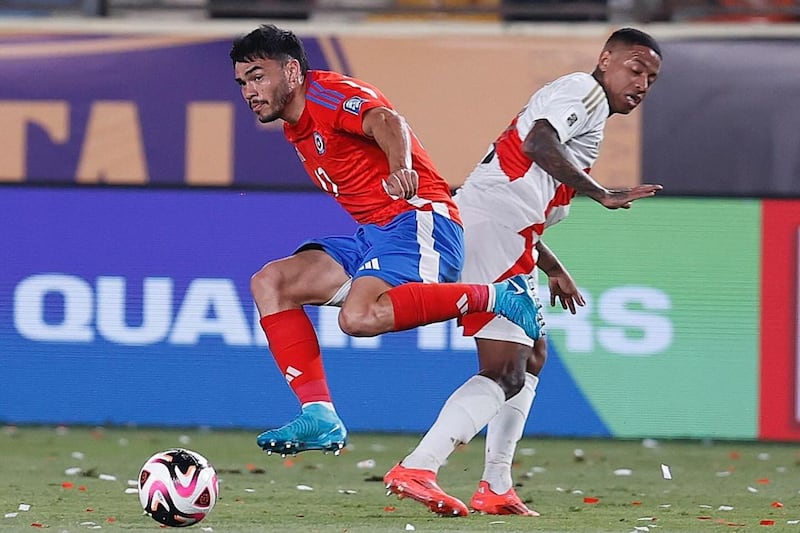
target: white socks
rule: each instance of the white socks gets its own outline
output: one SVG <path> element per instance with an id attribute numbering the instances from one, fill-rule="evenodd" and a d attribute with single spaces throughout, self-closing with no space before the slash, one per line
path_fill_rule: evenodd
<path id="1" fill-rule="evenodd" d="M 486 436 L 485 467 L 482 479 L 488 482 L 492 490 L 499 495 L 508 491 L 512 486 L 511 467 L 517 443 L 521 439 L 526 421 L 532 405 L 539 379 L 532 374 L 526 372 L 524 385 L 520 392 L 505 402 L 497 414 L 489 423 Z"/>
<path id="2" fill-rule="evenodd" d="M 480 375 L 474 375 L 451 394 L 440 412 L 436 421 L 409 456 L 402 460 L 402 465 L 407 468 L 422 469 L 436 472 L 458 445 L 467 443 L 498 413 L 506 400 L 503 390 L 495 381 Z"/>

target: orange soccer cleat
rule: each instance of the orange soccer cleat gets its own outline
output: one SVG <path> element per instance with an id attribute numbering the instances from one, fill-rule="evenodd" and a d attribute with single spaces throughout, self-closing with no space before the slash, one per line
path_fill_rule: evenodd
<path id="1" fill-rule="evenodd" d="M 395 494 L 400 498 L 408 497 L 423 504 L 431 511 L 443 516 L 468 516 L 469 510 L 466 505 L 460 500 L 447 494 L 437 485 L 435 473 L 427 470 L 406 468 L 398 463 L 383 477 L 386 484 L 387 494 Z"/>
<path id="2" fill-rule="evenodd" d="M 470 502 L 470 507 L 476 511 L 484 514 L 497 515 L 511 515 L 540 516 L 539 513 L 527 507 L 518 496 L 512 487 L 506 492 L 502 494 L 495 493 L 489 486 L 488 482 L 484 481 L 480 481 L 479 485 Z"/>

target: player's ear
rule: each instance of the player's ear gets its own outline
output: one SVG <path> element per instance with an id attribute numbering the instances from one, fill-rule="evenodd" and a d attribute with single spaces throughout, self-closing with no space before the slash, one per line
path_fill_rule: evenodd
<path id="1" fill-rule="evenodd" d="M 598 60 L 598 67 L 601 71 L 605 72 L 608 68 L 610 61 L 611 55 L 611 51 L 605 48 L 601 53 Z"/>
<path id="2" fill-rule="evenodd" d="M 287 76 L 290 84 L 294 87 L 302 83 L 302 74 L 299 62 L 295 59 L 291 59 L 287 64 Z"/>

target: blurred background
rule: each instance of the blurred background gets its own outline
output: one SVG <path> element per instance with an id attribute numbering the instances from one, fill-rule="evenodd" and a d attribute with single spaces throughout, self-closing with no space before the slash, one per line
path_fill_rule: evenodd
<path id="1" fill-rule="evenodd" d="M 303 38 L 313 68 L 337 70 L 378 85 L 407 119 L 453 187 L 457 187 L 539 86 L 568 72 L 592 70 L 605 38 L 616 28 L 635 25 L 657 37 L 665 54 L 661 76 L 643 105 L 628 117 L 612 116 L 593 176 L 610 188 L 661 182 L 664 192 L 624 212 L 607 212 L 586 199 L 577 198 L 571 216 L 545 236 L 577 280 L 589 304 L 575 317 L 547 308 L 551 350 L 525 434 L 547 436 L 777 440 L 800 440 L 800 28 L 800 3 L 784 1 L 326 0 L 0 0 L 0 424 L 90 424 L 261 429 L 286 423 L 299 408 L 268 353 L 249 294 L 248 279 L 264 262 L 287 255 L 306 237 L 351 232 L 354 223 L 306 177 L 279 124 L 259 125 L 241 100 L 228 55 L 232 39 L 266 21 L 291 29 Z M 308 309 L 320 338 L 337 407 L 351 431 L 424 432 L 451 391 L 476 370 L 475 346 L 451 322 L 371 339 L 348 338 L 337 327 L 335 308 Z"/>

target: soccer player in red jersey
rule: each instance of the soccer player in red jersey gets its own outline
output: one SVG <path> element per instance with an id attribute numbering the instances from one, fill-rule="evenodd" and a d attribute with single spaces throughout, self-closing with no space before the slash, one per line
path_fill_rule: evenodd
<path id="1" fill-rule="evenodd" d="M 461 282 L 495 281 L 531 271 L 537 266 L 548 276 L 551 306 L 559 299 L 563 308 L 573 313 L 585 302 L 569 273 L 541 239 L 545 229 L 566 217 L 575 192 L 587 195 L 608 209 L 628 208 L 634 200 L 655 195 L 660 185 L 640 185 L 631 189 L 609 190 L 599 184 L 587 173 L 598 157 L 606 120 L 612 113 L 628 114 L 640 104 L 659 75 L 662 51 L 650 35 L 630 27 L 614 31 L 604 45 L 593 73 L 570 73 L 540 88 L 494 143 L 455 196 L 465 225 L 465 263 Z M 444 492 L 436 482 L 436 473 L 459 443 L 467 443 L 487 424 L 484 473 L 470 502 L 471 509 L 488 514 L 539 515 L 523 503 L 512 487 L 511 465 L 517 442 L 521 438 L 547 354 L 545 338 L 531 338 L 521 329 L 499 316 L 477 313 L 461 318 L 465 334 L 476 338 L 480 369 L 448 398 L 437 419 L 416 448 L 384 477 L 388 491 L 419 501 L 438 514 L 465 515 L 470 511 L 461 500 Z"/>
<path id="2" fill-rule="evenodd" d="M 293 33 L 268 24 L 234 40 L 230 56 L 243 99 L 262 123 L 283 119 L 285 138 L 292 144 L 314 184 L 335 198 L 360 226 L 353 235 L 325 237 L 304 242 L 291 256 L 271 261 L 252 276 L 250 287 L 273 358 L 303 407 L 300 416 L 283 427 L 262 432 L 256 443 L 267 452 L 292 453 L 308 450 L 339 451 L 346 443 L 347 430 L 335 411 L 327 383 L 317 337 L 303 305 L 340 305 L 339 324 L 345 333 L 355 336 L 372 336 L 391 331 L 401 331 L 478 312 L 501 314 L 524 329 L 531 338 L 539 338 L 543 323 L 538 300 L 526 274 L 493 284 L 457 284 L 463 264 L 463 228 L 450 189 L 405 121 L 378 89 L 368 83 L 333 72 L 310 70 L 301 40 Z"/>

